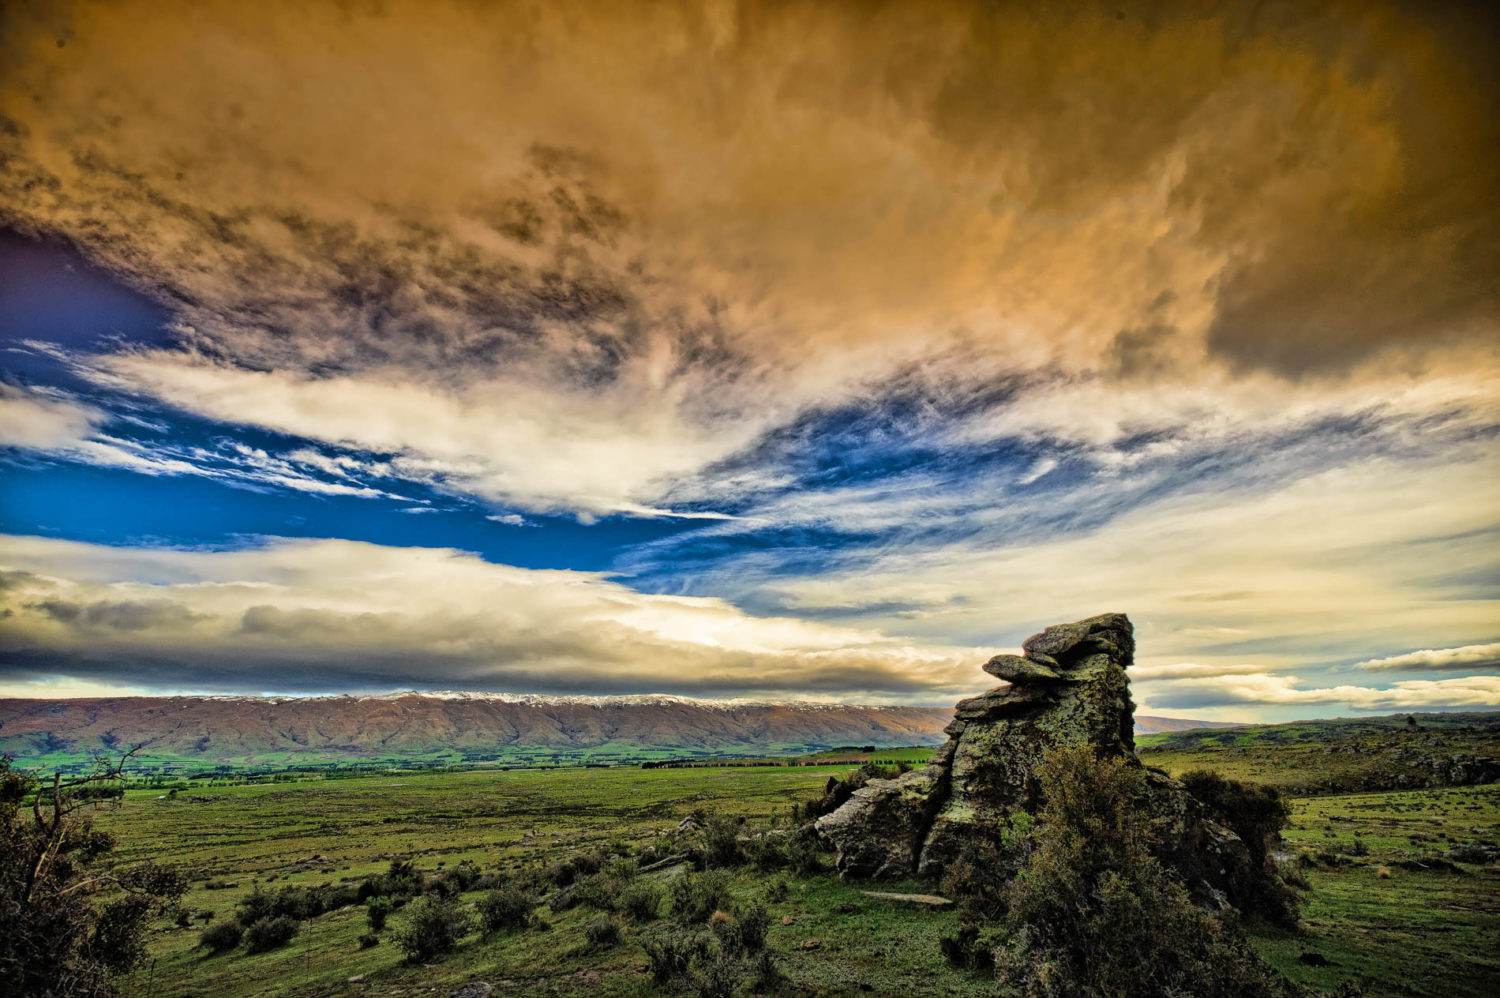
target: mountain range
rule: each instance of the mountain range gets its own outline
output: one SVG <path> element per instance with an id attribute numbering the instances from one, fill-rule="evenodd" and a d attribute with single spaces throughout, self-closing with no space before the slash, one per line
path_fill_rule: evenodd
<path id="1" fill-rule="evenodd" d="M 670 696 L 555 697 L 529 695 L 437 692 L 372 696 L 288 697 L 196 696 L 55 699 L 0 699 L 0 753 L 12 754 L 23 767 L 77 767 L 98 750 L 116 752 L 141 744 L 135 763 L 144 768 L 192 769 L 361 764 L 457 764 L 481 762 L 527 765 L 585 762 L 622 763 L 676 758 L 799 753 L 843 746 L 888 747 L 941 744 L 953 708 L 694 699 Z M 1137 732 L 1181 730 L 1209 723 L 1138 716 Z"/>

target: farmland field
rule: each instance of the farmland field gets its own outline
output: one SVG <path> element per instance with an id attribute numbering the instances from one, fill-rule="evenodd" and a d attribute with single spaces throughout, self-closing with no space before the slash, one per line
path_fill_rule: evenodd
<path id="1" fill-rule="evenodd" d="M 120 837 L 120 862 L 154 859 L 187 867 L 195 880 L 183 906 L 196 916 L 188 928 L 162 922 L 154 932 L 151 961 L 127 982 L 126 995 L 440 995 L 477 978 L 504 994 L 653 994 L 636 925 L 626 920 L 621 941 L 603 948 L 586 942 L 585 929 L 596 913 L 584 906 L 556 912 L 541 907 L 542 927 L 486 938 L 470 934 L 454 953 L 425 965 L 407 965 L 390 940 L 362 949 L 358 939 L 369 931 L 363 907 L 349 907 L 307 920 L 289 946 L 266 953 L 209 956 L 198 945 L 203 913 L 232 921 L 236 904 L 257 888 L 356 883 L 406 855 L 430 875 L 467 864 L 483 872 L 512 873 L 558 862 L 580 851 L 600 850 L 650 858 L 687 815 L 742 814 L 762 821 L 788 815 L 793 805 L 816 795 L 830 776 L 849 772 L 846 766 L 438 772 L 197 788 L 169 797 L 156 790 L 129 790 L 120 808 L 99 812 L 97 822 Z M 1493 862 L 1436 862 L 1453 845 L 1494 843 L 1500 823 L 1500 786 L 1298 798 L 1287 846 L 1308 884 L 1300 933 L 1253 928 L 1260 952 L 1295 979 L 1326 987 L 1354 977 L 1369 995 L 1489 995 L 1500 971 L 1493 942 L 1500 937 L 1500 871 Z M 951 968 L 940 955 L 938 939 L 953 928 L 950 912 L 867 897 L 862 890 L 931 890 L 930 885 L 845 882 L 830 873 L 803 875 L 734 870 L 731 890 L 738 901 L 764 900 L 772 918 L 767 942 L 794 991 L 821 994 L 899 993 L 913 995 L 984 994 L 992 987 L 987 974 Z M 682 868 L 670 865 L 639 875 L 666 885 Z"/>

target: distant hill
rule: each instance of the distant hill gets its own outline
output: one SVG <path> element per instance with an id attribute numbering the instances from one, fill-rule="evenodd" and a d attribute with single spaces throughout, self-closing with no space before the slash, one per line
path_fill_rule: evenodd
<path id="1" fill-rule="evenodd" d="M 1242 726 L 1242 722 L 1221 722 L 1187 719 L 1154 717 L 1137 715 L 1134 719 L 1135 735 L 1144 735 L 1204 729 L 1224 729 Z"/>
<path id="2" fill-rule="evenodd" d="M 719 701 L 666 696 L 564 697 L 467 693 L 407 693 L 382 696 L 292 697 L 137 697 L 54 700 L 0 699 L 0 751 L 31 767 L 74 767 L 86 762 L 91 752 L 145 744 L 136 761 L 143 768 L 191 769 L 330 765 L 473 764 L 537 765 L 588 762 L 630 763 L 670 758 L 805 753 L 849 744 L 886 747 L 941 744 L 952 708 L 858 706 L 793 702 Z M 1137 717 L 1137 731 L 1177 730 L 1200 722 Z"/>
<path id="3" fill-rule="evenodd" d="M 1142 761 L 1177 775 L 1192 769 L 1210 769 L 1230 777 L 1271 784 L 1295 795 L 1405 790 L 1493 783 L 1500 779 L 1500 712 L 1459 712 L 1455 711 L 1301 721 L 1272 725 L 1243 725 L 1230 730 L 1197 730 L 1160 733 L 1139 738 L 1137 748 Z"/>

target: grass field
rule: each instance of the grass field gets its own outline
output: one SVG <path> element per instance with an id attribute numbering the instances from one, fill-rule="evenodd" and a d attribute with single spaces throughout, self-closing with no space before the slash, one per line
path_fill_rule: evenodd
<path id="1" fill-rule="evenodd" d="M 385 869 L 392 856 L 411 856 L 430 873 L 467 862 L 487 871 L 518 871 L 600 845 L 634 852 L 668 834 L 690 813 L 735 813 L 766 819 L 785 814 L 848 766 L 437 772 L 202 788 L 165 800 L 157 791 L 129 790 L 120 808 L 99 813 L 98 823 L 119 835 L 121 862 L 150 859 L 182 865 L 194 874 L 186 908 L 232 919 L 236 903 L 256 887 L 354 882 Z M 1304 931 L 1292 934 L 1256 929 L 1255 940 L 1265 956 L 1294 978 L 1327 987 L 1353 976 L 1374 996 L 1491 996 L 1500 971 L 1494 944 L 1500 937 L 1500 871 L 1493 865 L 1421 866 L 1454 845 L 1493 842 L 1500 824 L 1500 786 L 1298 798 L 1287 847 L 1312 887 L 1304 902 Z M 153 962 L 129 980 L 127 995 L 441 995 L 474 978 L 512 994 L 653 994 L 634 926 L 612 947 L 590 948 L 583 933 L 592 911 L 543 912 L 549 927 L 485 939 L 473 934 L 452 955 L 426 966 L 407 966 L 393 944 L 361 949 L 358 940 L 368 929 L 363 909 L 350 908 L 310 919 L 289 946 L 266 954 L 209 956 L 197 946 L 201 926 L 160 925 L 152 943 Z M 939 956 L 938 937 L 951 930 L 951 913 L 866 897 L 864 889 L 901 890 L 903 885 L 844 882 L 829 874 L 805 877 L 737 871 L 732 889 L 739 899 L 766 898 L 772 919 L 768 942 L 795 991 L 814 994 L 964 995 L 989 992 L 987 976 L 953 969 Z M 665 881 L 681 872 L 670 868 L 642 875 Z"/>

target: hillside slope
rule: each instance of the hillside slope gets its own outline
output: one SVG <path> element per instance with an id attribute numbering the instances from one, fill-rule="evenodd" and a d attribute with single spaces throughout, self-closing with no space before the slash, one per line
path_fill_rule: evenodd
<path id="1" fill-rule="evenodd" d="M 1384 791 L 1485 784 L 1500 781 L 1500 712 L 1442 712 L 1301 721 L 1275 725 L 1248 725 L 1229 730 L 1197 730 L 1155 734 L 1137 740 L 1141 760 L 1176 775 L 1192 769 L 1212 769 L 1224 775 L 1274 785 L 1294 795 Z"/>
<path id="2" fill-rule="evenodd" d="M 666 696 L 606 697 L 553 697 L 457 693 L 409 693 L 385 696 L 280 698 L 240 697 L 138 697 L 50 700 L 0 699 L 0 749 L 28 767 L 75 766 L 86 762 L 90 752 L 144 744 L 138 763 L 179 767 L 319 765 L 343 763 L 456 763 L 489 761 L 518 764 L 569 762 L 631 762 L 670 757 L 806 752 L 835 746 L 872 745 L 879 747 L 940 744 L 953 709 L 699 700 Z M 1139 718 L 1145 731 L 1155 719 Z"/>

